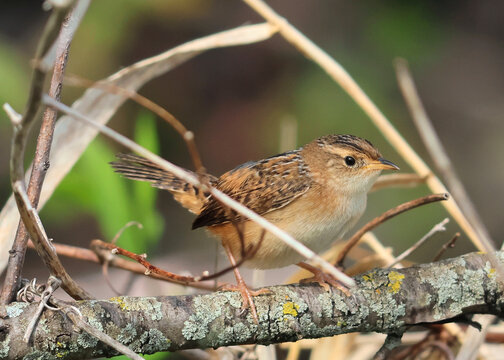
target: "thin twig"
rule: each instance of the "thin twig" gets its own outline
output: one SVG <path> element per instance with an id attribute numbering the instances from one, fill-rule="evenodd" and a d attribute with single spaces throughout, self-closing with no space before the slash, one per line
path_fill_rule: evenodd
<path id="1" fill-rule="evenodd" d="M 452 239 L 443 245 L 443 246 L 438 253 L 433 259 L 432 261 L 435 262 L 439 260 L 443 254 L 448 248 L 452 248 L 455 246 L 455 242 L 459 239 L 461 234 L 458 231 L 452 238 Z"/>
<path id="2" fill-rule="evenodd" d="M 23 340 L 28 344 L 30 340 L 31 336 L 36 325 L 44 308 L 50 308 L 47 303 L 49 299 L 56 290 L 60 286 L 61 282 L 60 280 L 56 278 L 51 276 L 48 281 L 42 293 L 37 295 L 41 296 L 40 297 L 40 301 L 36 311 L 33 317 L 27 327 Z"/>
<path id="3" fill-rule="evenodd" d="M 109 273 L 108 270 L 110 261 L 113 257 L 114 256 L 109 256 L 105 258 L 104 257 L 102 264 L 102 273 L 105 280 L 110 289 L 117 295 L 122 295 L 115 287 L 112 283 L 109 277 Z M 119 230 L 111 241 L 112 244 L 115 244 L 126 229 L 132 226 L 136 226 L 140 229 L 144 228 L 142 227 L 144 226 L 140 223 L 135 221 L 131 221 L 127 223 Z"/>
<path id="4" fill-rule="evenodd" d="M 38 207 L 42 187 L 49 164 L 49 159 L 57 112 L 53 109 L 49 107 L 45 109 L 39 134 L 28 187 L 27 190 L 28 197 L 34 208 Z M 75 8 L 70 12 L 61 25 L 59 37 L 54 50 L 56 60 L 51 62 L 51 67 L 54 63 L 54 69 L 48 95 L 60 101 L 64 73 L 67 62 L 70 44 L 78 24 L 82 18 L 89 4 L 89 0 L 79 1 Z M 4 284 L 0 298 L 0 304 L 5 305 L 14 299 L 16 291 L 19 287 L 21 279 L 21 272 L 23 267 L 26 249 L 29 236 L 22 221 L 20 221 L 18 227 L 16 235 L 10 254 Z M 19 125 L 26 126 L 27 119 L 20 119 Z M 45 56 L 52 51 L 48 50 L 45 55 L 40 53 L 38 59 L 42 56 L 47 57 Z M 31 101 L 41 101 L 34 96 Z M 20 156 L 13 153 L 12 156 Z M 43 82 L 43 77 L 39 80 Z M 43 70 L 35 70 L 38 72 Z M 25 125 L 22 125 L 24 120 Z"/>
<path id="5" fill-rule="evenodd" d="M 140 264 L 144 267 L 144 275 L 149 276 L 156 277 L 172 282 L 183 285 L 188 285 L 192 283 L 197 283 L 203 281 L 211 280 L 220 277 L 228 272 L 233 270 L 255 255 L 262 244 L 264 238 L 265 232 L 264 229 L 257 244 L 251 248 L 249 247 L 242 258 L 237 263 L 220 271 L 210 275 L 206 270 L 201 276 L 184 276 L 169 272 L 152 265 L 149 261 L 146 260 L 147 256 L 146 254 L 139 255 L 122 248 L 114 244 L 101 241 L 96 239 L 92 241 L 91 246 L 94 249 L 108 249 L 114 255 L 116 254 L 128 257 Z"/>
<path id="6" fill-rule="evenodd" d="M 420 177 L 427 177 L 426 183 L 433 193 L 443 193 L 448 191 L 440 180 L 434 175 L 427 165 L 400 134 L 343 67 L 292 25 L 284 18 L 280 16 L 270 7 L 261 0 L 243 0 L 271 24 L 277 27 L 280 34 L 306 56 L 316 63 L 351 96 L 354 101 L 361 107 L 384 136 Z M 454 200 L 443 202 L 444 206 L 476 246 L 482 250 L 478 237 L 471 225 L 467 220 Z"/>
<path id="7" fill-rule="evenodd" d="M 159 116 L 174 128 L 185 142 L 197 173 L 203 174 L 205 171 L 201 158 L 194 139 L 194 133 L 190 131 L 173 115 L 161 106 L 149 99 L 137 93 L 136 91 L 123 88 L 111 83 L 101 81 L 95 82 L 76 75 L 68 75 L 64 82 L 74 86 L 84 86 L 90 88 L 98 88 L 111 93 L 127 97 L 147 109 Z"/>
<path id="8" fill-rule="evenodd" d="M 399 255 L 393 261 L 386 265 L 386 267 L 392 267 L 394 266 L 403 260 L 422 245 L 426 241 L 436 233 L 442 231 L 446 231 L 445 225 L 449 222 L 449 218 L 445 218 L 444 220 L 437 224 L 426 234 L 419 240 L 409 248 Z"/>
<path id="9" fill-rule="evenodd" d="M 53 246 L 48 238 L 44 228 L 36 210 L 31 205 L 27 195 L 21 182 L 16 182 L 13 187 L 14 193 L 20 214 L 23 221 L 39 255 L 50 271 L 51 275 L 61 280 L 63 289 L 76 300 L 89 299 L 94 298 L 78 285 L 69 275 L 66 271 L 57 255 Z"/>
<path id="10" fill-rule="evenodd" d="M 145 274 L 145 268 L 140 264 L 117 257 L 111 256 L 110 251 L 108 250 L 97 249 L 91 250 L 84 248 L 68 245 L 56 243 L 52 243 L 58 255 L 99 264 L 103 262 L 107 258 L 109 258 L 109 266 L 121 269 L 126 270 L 132 273 L 143 275 Z M 186 286 L 192 287 L 203 290 L 211 291 L 215 290 L 215 287 L 211 285 L 200 283 L 190 283 L 185 285 Z M 166 279 L 160 276 L 152 274 L 152 277 L 158 280 L 168 281 L 174 283 L 170 279 Z M 30 241 L 27 247 L 34 249 L 34 244 Z"/>
<path id="11" fill-rule="evenodd" d="M 97 129 L 105 135 L 110 138 L 151 161 L 165 170 L 171 172 L 177 177 L 199 188 L 204 191 L 209 191 L 216 199 L 257 224 L 280 239 L 309 261 L 332 275 L 346 286 L 352 286 L 356 283 L 349 277 L 324 260 L 314 252 L 303 244 L 296 240 L 290 235 L 248 208 L 230 197 L 219 190 L 215 188 L 207 188 L 204 184 L 200 183 L 198 178 L 189 173 L 185 170 L 165 160 L 142 147 L 126 137 L 103 125 L 97 123 L 67 106 L 54 100 L 48 96 L 44 96 L 44 102 L 48 105 L 52 106 L 61 111 L 66 113 L 79 120 Z"/>
<path id="12" fill-rule="evenodd" d="M 382 346 L 375 355 L 374 354 L 373 360 L 384 360 L 389 358 L 390 357 L 390 353 L 396 348 L 401 345 L 401 342 L 402 334 L 397 334 L 391 333 L 393 334 L 388 334 L 383 345 Z"/>
<path id="13" fill-rule="evenodd" d="M 434 202 L 447 200 L 450 196 L 446 193 L 441 194 L 434 194 L 406 202 L 391 209 L 370 221 L 356 232 L 348 241 L 344 248 L 340 253 L 336 262 L 336 266 L 343 267 L 343 261 L 348 253 L 357 243 L 365 233 L 375 228 L 382 223 L 395 216 L 411 209 Z"/>
<path id="14" fill-rule="evenodd" d="M 421 138 L 435 166 L 448 186 L 453 197 L 457 202 L 478 236 L 479 248 L 490 253 L 495 249 L 494 244 L 486 228 L 478 214 L 472 202 L 454 168 L 441 141 L 438 136 L 427 114 L 418 94 L 406 60 L 402 59 L 396 59 L 395 65 L 398 82 L 402 93 Z"/>

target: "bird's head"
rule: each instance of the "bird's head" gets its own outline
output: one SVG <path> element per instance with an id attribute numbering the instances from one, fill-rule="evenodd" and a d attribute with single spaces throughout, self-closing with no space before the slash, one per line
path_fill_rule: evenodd
<path id="1" fill-rule="evenodd" d="M 368 140 L 351 135 L 329 135 L 316 139 L 305 147 L 311 154 L 312 162 L 317 163 L 316 167 L 319 172 L 325 172 L 327 176 L 327 181 L 335 182 L 335 186 L 340 186 L 357 191 L 368 191 L 376 180 L 382 170 L 399 170 L 399 167 L 390 161 L 382 158 L 381 154 L 378 149 L 371 144 Z"/>

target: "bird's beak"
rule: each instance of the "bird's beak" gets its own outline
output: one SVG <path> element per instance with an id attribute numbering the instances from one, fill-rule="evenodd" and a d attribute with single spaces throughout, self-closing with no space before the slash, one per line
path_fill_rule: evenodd
<path id="1" fill-rule="evenodd" d="M 374 161 L 370 163 L 365 167 L 369 169 L 382 170 L 399 170 L 400 168 L 392 162 L 388 160 L 381 158 L 380 158 L 376 161 Z"/>

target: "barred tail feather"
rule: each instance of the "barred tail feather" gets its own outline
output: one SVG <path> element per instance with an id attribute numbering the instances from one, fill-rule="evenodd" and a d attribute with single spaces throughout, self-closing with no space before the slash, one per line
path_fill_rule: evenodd
<path id="1" fill-rule="evenodd" d="M 129 179 L 141 181 L 151 182 L 151 186 L 170 191 L 176 200 L 183 206 L 193 213 L 199 214 L 209 195 L 202 192 L 196 187 L 177 177 L 171 173 L 161 168 L 149 160 L 137 155 L 131 154 L 115 154 L 119 161 L 111 162 L 110 164 L 116 172 Z M 213 183 L 217 180 L 212 177 L 209 183 Z"/>

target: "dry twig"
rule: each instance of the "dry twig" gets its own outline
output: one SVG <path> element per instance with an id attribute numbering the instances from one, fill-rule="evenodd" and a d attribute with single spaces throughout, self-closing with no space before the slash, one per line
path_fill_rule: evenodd
<path id="1" fill-rule="evenodd" d="M 455 242 L 459 239 L 460 235 L 460 234 L 458 231 L 452 238 L 452 239 L 443 245 L 443 246 L 435 257 L 434 257 L 432 261 L 435 262 L 439 260 L 443 254 L 448 248 L 452 248 L 455 246 Z"/>
<path id="2" fill-rule="evenodd" d="M 33 207 L 37 208 L 43 183 L 49 166 L 49 158 L 54 130 L 57 112 L 50 108 L 45 108 L 34 157 L 29 184 L 27 190 L 28 197 Z M 89 4 L 89 0 L 81 0 L 61 24 L 61 28 L 58 40 L 54 51 L 55 61 L 49 62 L 51 67 L 55 64 L 49 91 L 49 95 L 57 100 L 61 99 L 61 89 L 71 41 L 79 23 L 83 17 Z M 15 293 L 19 287 L 29 235 L 21 220 L 18 227 L 15 239 L 10 253 L 8 266 L 0 299 L 0 304 L 5 305 L 14 299 Z M 45 71 L 39 69 L 44 68 L 41 63 L 48 63 L 45 59 L 51 54 L 50 47 L 45 54 L 39 54 L 35 61 L 39 61 L 36 73 L 42 72 L 37 76 L 42 77 L 39 81 L 43 82 Z M 32 101 L 40 103 L 40 92 L 38 95 L 32 94 Z M 19 119 L 19 124 L 27 123 L 31 120 Z M 65 13 L 65 9 L 58 10 Z M 57 22 L 53 26 L 58 27 Z M 21 156 L 21 154 L 13 156 Z"/>
<path id="3" fill-rule="evenodd" d="M 36 210 L 31 205 L 23 186 L 20 182 L 16 182 L 13 187 L 20 214 L 29 234 L 32 239 L 38 254 L 49 269 L 51 274 L 62 281 L 62 288 L 70 295 L 77 300 L 94 298 L 90 294 L 79 286 L 69 275 L 66 271 L 56 253 L 47 235 Z"/>
<path id="4" fill-rule="evenodd" d="M 186 285 L 214 279 L 220 277 L 226 273 L 240 266 L 247 260 L 255 255 L 255 254 L 262 244 L 265 232 L 263 230 L 261 237 L 256 245 L 252 248 L 247 249 L 242 258 L 234 265 L 226 268 L 213 274 L 208 274 L 207 270 L 200 276 L 184 276 L 169 272 L 152 265 L 149 261 L 146 260 L 147 256 L 146 254 L 137 254 L 124 249 L 112 243 L 109 243 L 96 239 L 91 242 L 91 247 L 96 251 L 102 249 L 108 249 L 113 255 L 118 254 L 129 258 L 135 261 L 144 267 L 143 275 L 151 276 L 157 279 L 160 279 L 179 284 Z"/>
<path id="5" fill-rule="evenodd" d="M 390 263 L 385 266 L 388 267 L 392 267 L 394 266 L 403 260 L 422 245 L 426 241 L 436 233 L 442 231 L 446 231 L 445 225 L 449 222 L 449 218 L 445 218 L 444 220 L 437 224 L 426 234 L 419 240 L 409 248 L 399 255 Z"/>
<path id="6" fill-rule="evenodd" d="M 95 248 L 91 250 L 84 248 L 68 245 L 56 243 L 52 243 L 58 255 L 99 264 L 104 262 L 107 258 L 109 262 L 109 266 L 129 271 L 129 272 L 141 275 L 145 275 L 145 268 L 141 264 L 123 259 L 119 257 L 111 256 L 110 250 Z M 199 283 L 194 283 L 184 284 L 188 286 L 203 290 L 212 291 L 214 290 L 214 286 L 197 282 Z M 160 280 L 171 282 L 174 282 L 169 279 L 164 278 L 155 274 L 151 274 L 151 277 Z M 27 246 L 34 249 L 34 244 L 30 241 Z"/>

